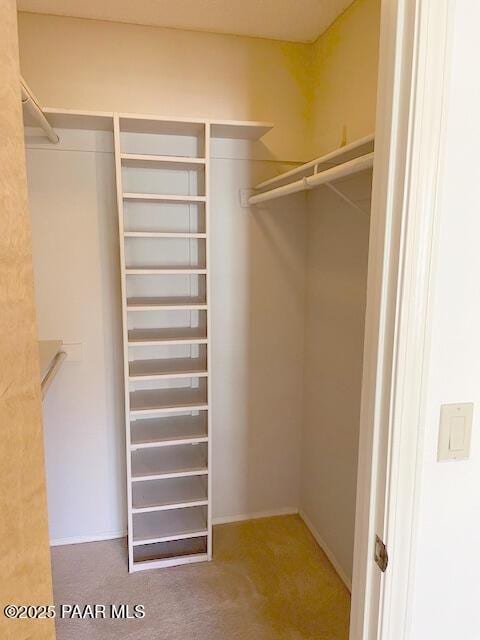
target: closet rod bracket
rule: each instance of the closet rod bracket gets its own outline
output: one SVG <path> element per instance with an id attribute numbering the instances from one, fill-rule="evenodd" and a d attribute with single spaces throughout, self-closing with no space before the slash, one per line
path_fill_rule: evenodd
<path id="1" fill-rule="evenodd" d="M 249 199 L 254 193 L 254 189 L 250 188 L 241 188 L 239 191 L 239 196 L 240 206 L 243 208 L 248 208 L 250 207 L 249 203 Z"/>

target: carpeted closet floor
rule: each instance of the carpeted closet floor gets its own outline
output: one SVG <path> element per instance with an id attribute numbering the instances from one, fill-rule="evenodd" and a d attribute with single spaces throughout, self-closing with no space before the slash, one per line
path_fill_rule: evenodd
<path id="1" fill-rule="evenodd" d="M 129 620 L 57 620 L 57 640 L 336 640 L 347 640 L 350 599 L 348 591 L 302 521 L 298 516 L 283 516 L 218 526 L 214 530 L 214 558 L 213 562 L 127 574 L 125 541 L 121 540 L 64 546 L 52 549 L 55 603 L 144 604 L 145 619 Z"/>

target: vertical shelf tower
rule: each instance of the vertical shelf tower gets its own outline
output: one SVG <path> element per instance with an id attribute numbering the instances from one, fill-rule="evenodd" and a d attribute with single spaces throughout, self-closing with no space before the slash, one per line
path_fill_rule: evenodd
<path id="1" fill-rule="evenodd" d="M 121 266 L 128 501 L 128 547 L 130 571 L 209 560 L 212 554 L 211 451 L 211 384 L 209 246 L 210 220 L 209 191 L 210 138 L 258 138 L 271 128 L 270 124 L 195 120 L 175 120 L 136 115 L 114 114 L 114 135 Z"/>

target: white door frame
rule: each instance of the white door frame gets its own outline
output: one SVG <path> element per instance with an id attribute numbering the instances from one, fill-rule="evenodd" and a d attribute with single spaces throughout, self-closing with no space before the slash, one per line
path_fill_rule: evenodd
<path id="1" fill-rule="evenodd" d="M 432 289 L 438 216 L 437 198 L 443 164 L 444 124 L 448 90 L 454 0 L 382 0 L 382 16 L 375 152 L 363 377 L 350 640 L 404 640 L 409 638 L 419 487 L 419 464 L 421 460 L 426 369 L 430 334 L 430 301 Z M 376 533 L 385 541 L 389 555 L 389 565 L 384 575 L 374 562 L 374 546 Z"/>

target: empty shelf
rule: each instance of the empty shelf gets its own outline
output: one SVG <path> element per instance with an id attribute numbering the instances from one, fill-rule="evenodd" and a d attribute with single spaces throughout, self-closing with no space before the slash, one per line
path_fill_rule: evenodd
<path id="1" fill-rule="evenodd" d="M 207 493 L 207 480 L 205 476 L 192 476 L 188 477 L 174 478 L 144 482 L 134 483 L 133 488 L 133 513 L 141 513 L 174 509 L 187 508 L 193 506 L 204 506 L 208 504 Z"/>
<path id="2" fill-rule="evenodd" d="M 136 380 L 152 380 L 166 378 L 195 378 L 208 376 L 206 358 L 164 358 L 162 359 L 134 360 L 129 362 L 129 379 L 133 381 Z"/>
<path id="3" fill-rule="evenodd" d="M 217 120 L 211 122 L 211 134 L 212 138 L 242 139 L 251 140 L 258 140 L 273 128 L 273 123 L 266 122 Z"/>
<path id="4" fill-rule="evenodd" d="M 192 444 L 160 448 L 132 451 L 132 482 L 136 482 L 166 478 L 171 478 L 204 475 L 208 474 L 207 463 L 207 450 L 205 444 L 192 445 Z"/>
<path id="5" fill-rule="evenodd" d="M 207 442 L 208 438 L 207 421 L 206 411 L 198 415 L 190 415 L 172 416 L 160 418 L 135 420 L 131 422 L 131 450 L 146 448 L 169 446 L 181 444 Z"/>
<path id="6" fill-rule="evenodd" d="M 134 546 L 159 542 L 164 542 L 204 536 L 208 534 L 206 515 L 206 511 L 204 507 L 192 507 L 192 508 L 177 510 L 139 514 L 134 515 L 133 522 L 133 542 Z"/>
<path id="7" fill-rule="evenodd" d="M 151 201 L 172 202 L 191 203 L 206 202 L 206 196 L 174 195 L 153 194 L 135 193 L 123 193 L 123 200 L 138 201 Z"/>
<path id="8" fill-rule="evenodd" d="M 173 327 L 172 328 L 156 329 L 133 329 L 128 332 L 128 342 L 129 346 L 149 346 L 165 344 L 173 345 L 178 344 L 206 344 L 208 340 L 205 327 L 181 327 L 177 328 Z"/>
<path id="9" fill-rule="evenodd" d="M 122 165 L 126 167 L 151 167 L 158 164 L 159 168 L 170 169 L 193 170 L 201 170 L 205 168 L 205 158 L 191 158 L 179 156 L 166 156 L 146 154 L 136 154 L 122 153 L 121 156 Z"/>
<path id="10" fill-rule="evenodd" d="M 128 275 L 153 275 L 157 274 L 176 275 L 181 274 L 200 275 L 204 275 L 208 272 L 205 267 L 177 266 L 148 267 L 144 266 L 145 267 L 126 267 L 125 272 Z"/>
<path id="11" fill-rule="evenodd" d="M 203 136 L 205 131 L 205 122 L 187 118 L 179 119 L 169 119 L 161 116 L 120 113 L 120 132 L 142 133 L 168 135 Z"/>
<path id="12" fill-rule="evenodd" d="M 184 388 L 145 390 L 134 391 L 130 393 L 130 412 L 132 416 L 139 415 L 145 415 L 164 412 L 171 412 L 201 410 L 208 408 L 207 396 L 206 389 L 198 388 L 186 387 Z"/>
<path id="13" fill-rule="evenodd" d="M 206 537 L 193 538 L 174 541 L 135 546 L 133 551 L 134 559 L 133 571 L 138 571 L 146 569 L 164 567 L 185 564 L 207 560 L 207 541 Z"/>
<path id="14" fill-rule="evenodd" d="M 75 129 L 113 132 L 113 112 L 82 111 L 78 110 L 59 109 L 44 107 L 43 111 L 46 116 L 48 121 L 53 128 L 68 129 Z"/>
<path id="15" fill-rule="evenodd" d="M 156 297 L 136 297 L 127 299 L 127 311 L 169 310 L 207 310 L 207 304 L 205 298 L 199 297 Z"/>
<path id="16" fill-rule="evenodd" d="M 158 238 L 201 239 L 206 239 L 206 233 L 186 232 L 166 232 L 144 231 L 125 231 L 124 236 L 128 238 Z"/>

